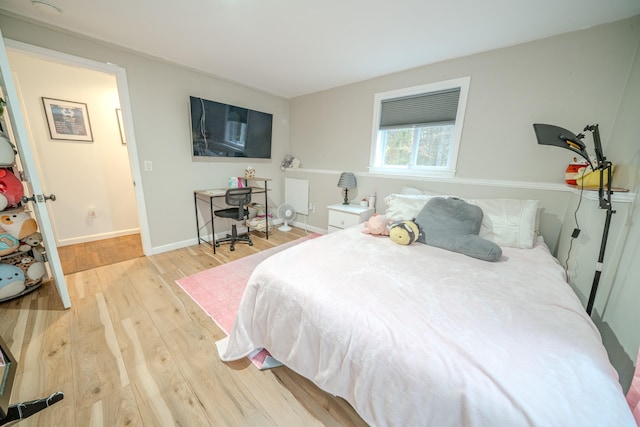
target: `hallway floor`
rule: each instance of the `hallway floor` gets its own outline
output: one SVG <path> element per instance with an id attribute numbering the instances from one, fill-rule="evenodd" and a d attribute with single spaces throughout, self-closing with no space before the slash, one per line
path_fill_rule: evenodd
<path id="1" fill-rule="evenodd" d="M 84 243 L 58 247 L 58 251 L 61 261 L 63 271 L 65 275 L 87 270 L 102 266 L 124 261 L 143 256 L 140 234 L 130 235 Z"/>

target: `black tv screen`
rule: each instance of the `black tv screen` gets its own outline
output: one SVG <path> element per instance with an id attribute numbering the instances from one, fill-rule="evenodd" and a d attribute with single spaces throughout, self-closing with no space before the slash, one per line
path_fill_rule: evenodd
<path id="1" fill-rule="evenodd" d="M 272 114 L 261 112 L 191 96 L 190 103 L 193 157 L 234 157 L 264 159 L 271 159 L 272 121 Z"/>

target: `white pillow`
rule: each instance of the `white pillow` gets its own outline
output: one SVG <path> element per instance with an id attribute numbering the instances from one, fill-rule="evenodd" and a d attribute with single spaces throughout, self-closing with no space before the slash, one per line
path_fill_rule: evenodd
<path id="1" fill-rule="evenodd" d="M 537 200 L 501 199 L 462 199 L 469 203 L 479 206 L 483 212 L 483 219 L 479 235 L 488 240 L 492 241 L 502 247 L 509 247 L 529 249 L 533 247 L 538 233 L 539 210 Z M 409 220 L 414 220 L 427 202 L 434 197 L 456 197 L 454 196 L 441 195 L 389 194 L 384 200 L 387 207 L 385 213 L 386 217 L 392 221 Z"/>
<path id="2" fill-rule="evenodd" d="M 413 187 L 403 186 L 400 193 L 402 195 L 421 195 L 425 194 L 423 191 Z"/>
<path id="3" fill-rule="evenodd" d="M 502 199 L 465 199 L 466 202 L 479 206 L 483 212 L 483 219 L 479 235 L 503 247 L 509 247 L 529 249 L 533 247 L 537 236 L 538 200 Z"/>
<path id="4" fill-rule="evenodd" d="M 385 216 L 392 221 L 409 220 L 415 219 L 418 214 L 429 200 L 436 196 L 428 195 L 415 195 L 391 194 L 384 198 L 387 208 L 385 212 Z"/>

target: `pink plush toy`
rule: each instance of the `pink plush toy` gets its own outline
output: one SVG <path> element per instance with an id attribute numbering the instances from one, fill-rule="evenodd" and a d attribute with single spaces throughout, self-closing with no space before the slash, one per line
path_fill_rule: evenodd
<path id="1" fill-rule="evenodd" d="M 8 207 L 16 206 L 20 202 L 22 197 L 24 194 L 24 190 L 21 182 L 12 172 L 7 169 L 2 168 L 0 171 L 0 210 L 4 210 Z"/>
<path id="2" fill-rule="evenodd" d="M 389 236 L 389 225 L 390 221 L 383 215 L 379 215 L 376 213 L 365 222 L 363 227 L 362 232 L 366 234 L 378 235 L 382 235 Z"/>

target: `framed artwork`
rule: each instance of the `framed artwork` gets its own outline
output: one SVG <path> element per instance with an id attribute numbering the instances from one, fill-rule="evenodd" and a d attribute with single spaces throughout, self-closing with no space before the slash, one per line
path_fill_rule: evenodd
<path id="1" fill-rule="evenodd" d="M 42 99 L 47 120 L 51 139 L 93 142 L 93 138 L 89 118 L 87 107 L 86 103 L 81 103 L 43 97 Z"/>
<path id="2" fill-rule="evenodd" d="M 126 144 L 127 143 L 123 125 L 123 121 L 121 109 L 117 108 L 116 109 L 116 113 L 118 125 L 119 130 L 122 144 Z"/>

